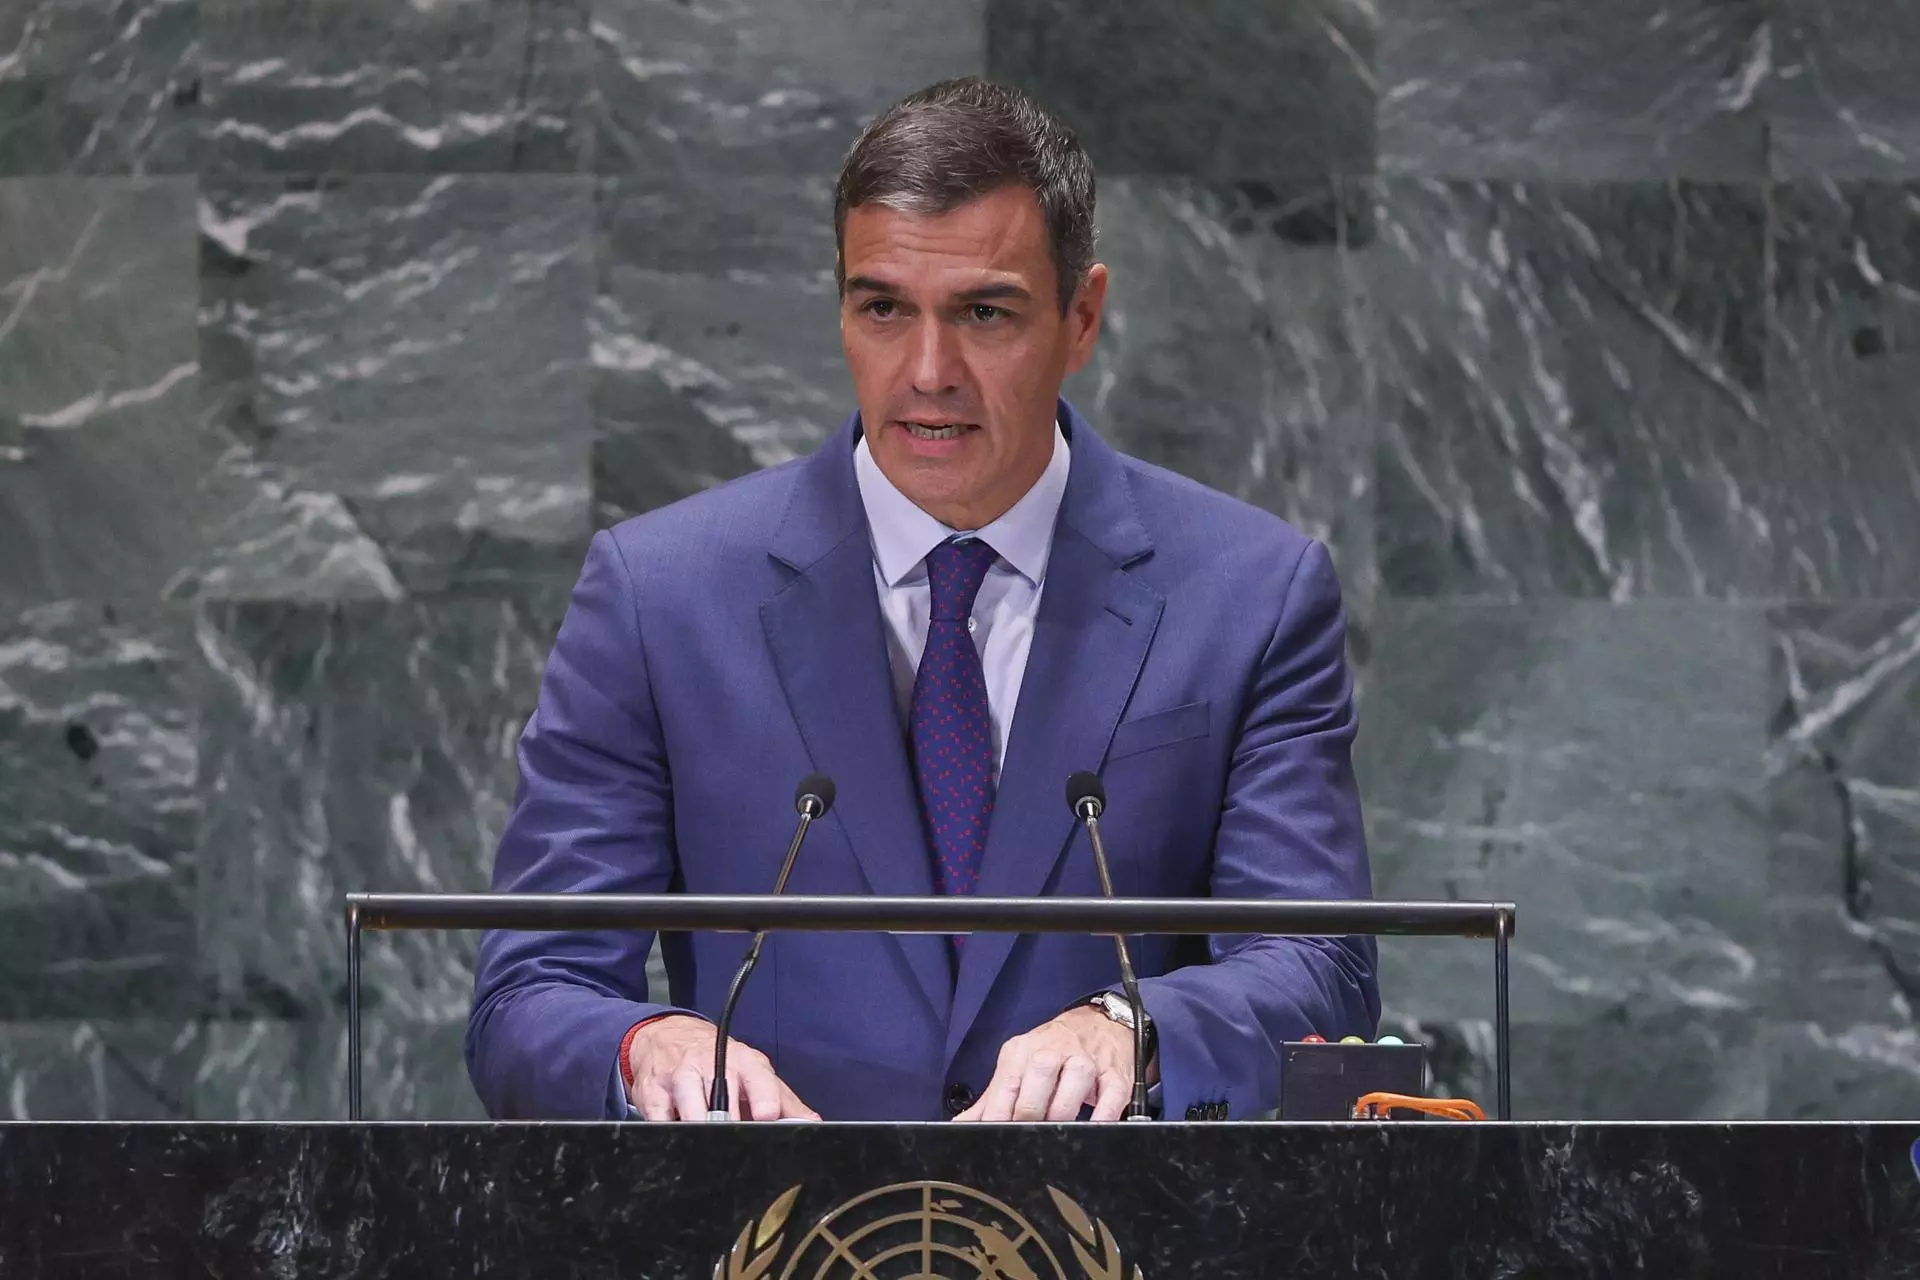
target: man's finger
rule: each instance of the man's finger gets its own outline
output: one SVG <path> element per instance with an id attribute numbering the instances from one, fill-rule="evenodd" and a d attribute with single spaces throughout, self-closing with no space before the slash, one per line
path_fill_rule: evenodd
<path id="1" fill-rule="evenodd" d="M 648 1122 L 668 1122 L 674 1118 L 674 1108 L 672 1098 L 666 1086 L 655 1078 L 649 1076 L 636 1079 L 634 1104 Z"/>
<path id="2" fill-rule="evenodd" d="M 1038 1121 L 1046 1117 L 1065 1061 L 1056 1051 L 1042 1050 L 1032 1054 L 1019 1081 L 1017 1096 L 1012 1108 L 1011 1118 L 1016 1121 L 1029 1122 Z"/>
<path id="3" fill-rule="evenodd" d="M 772 1118 L 796 1119 L 819 1121 L 821 1117 L 803 1102 L 792 1089 L 783 1082 L 778 1081 L 781 1097 L 781 1115 Z"/>
<path id="4" fill-rule="evenodd" d="M 1004 1047 L 994 1073 L 976 1103 L 955 1119 L 994 1123 L 1011 1121 L 1020 1088 L 1020 1083 L 1029 1063 L 1030 1053 L 1018 1040 L 1010 1042 Z"/>
<path id="5" fill-rule="evenodd" d="M 1120 1120 L 1131 1099 L 1131 1081 L 1125 1073 L 1114 1071 L 1100 1073 L 1098 1080 L 1098 1092 L 1090 1119 L 1094 1122 L 1108 1122 Z"/>
<path id="6" fill-rule="evenodd" d="M 1070 1055 L 1062 1068 L 1044 1119 L 1058 1123 L 1076 1120 L 1082 1106 L 1094 1092 L 1097 1081 L 1096 1067 L 1091 1059 L 1081 1054 Z"/>
<path id="7" fill-rule="evenodd" d="M 975 1113 L 973 1118 L 984 1123 L 1002 1123 L 1012 1121 L 1019 1093 L 1021 1076 L 1004 1076 L 996 1075 L 970 1110 Z"/>
<path id="8" fill-rule="evenodd" d="M 737 1119 L 772 1120 L 780 1118 L 783 1109 L 782 1086 L 768 1063 L 743 1053 L 737 1069 L 735 1085 L 729 1096 Z"/>
<path id="9" fill-rule="evenodd" d="M 670 1084 L 673 1102 L 679 1121 L 704 1121 L 708 1107 L 708 1082 L 702 1069 L 689 1058 L 673 1072 Z"/>

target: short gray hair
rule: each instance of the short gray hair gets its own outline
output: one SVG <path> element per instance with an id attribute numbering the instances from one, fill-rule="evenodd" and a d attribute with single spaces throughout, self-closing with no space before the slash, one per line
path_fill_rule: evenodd
<path id="1" fill-rule="evenodd" d="M 844 232 L 849 209 L 871 204 L 910 214 L 938 216 L 1004 187 L 1019 186 L 1035 192 L 1048 232 L 1063 315 L 1095 257 L 1095 180 L 1092 162 L 1073 131 L 1023 91 L 976 76 L 939 82 L 896 103 L 863 130 L 847 154 L 837 184 L 835 205 L 836 283 L 845 292 Z"/>

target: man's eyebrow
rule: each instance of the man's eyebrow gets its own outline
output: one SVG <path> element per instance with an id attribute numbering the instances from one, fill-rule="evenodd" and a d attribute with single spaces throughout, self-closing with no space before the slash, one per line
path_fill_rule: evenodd
<path id="1" fill-rule="evenodd" d="M 1001 299 L 1028 301 L 1033 297 L 1028 290 L 1014 282 L 999 282 L 961 291 L 954 295 L 954 300 L 963 303 L 973 303 Z"/>
<path id="2" fill-rule="evenodd" d="M 1032 296 L 1029 290 L 1014 282 L 994 282 L 959 291 L 952 295 L 952 301 L 965 304 L 1004 299 L 1030 301 Z M 867 292 L 898 297 L 902 290 L 890 282 L 873 276 L 857 275 L 847 279 L 845 286 L 846 292 Z"/>

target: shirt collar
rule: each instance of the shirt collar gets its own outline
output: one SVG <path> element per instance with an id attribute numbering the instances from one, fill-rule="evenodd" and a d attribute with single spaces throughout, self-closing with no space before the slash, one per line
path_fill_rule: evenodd
<path id="1" fill-rule="evenodd" d="M 1037 588 L 1044 578 L 1055 524 L 1066 488 L 1070 465 L 1070 449 L 1056 422 L 1052 455 L 1039 480 L 1005 513 L 980 531 L 953 530 L 920 508 L 890 482 L 873 459 L 864 434 L 856 446 L 854 460 L 857 483 L 870 528 L 875 562 L 888 586 L 898 586 L 920 569 L 927 554 L 937 545 L 961 532 L 971 532 L 992 546 L 998 556 Z"/>

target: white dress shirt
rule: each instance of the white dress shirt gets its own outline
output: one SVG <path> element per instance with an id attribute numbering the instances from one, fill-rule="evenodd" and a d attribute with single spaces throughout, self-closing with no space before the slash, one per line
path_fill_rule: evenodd
<path id="1" fill-rule="evenodd" d="M 938 544 L 966 533 L 986 541 L 997 554 L 975 599 L 969 627 L 981 656 L 991 718 L 994 776 L 997 781 L 1030 650 L 1055 526 L 1069 475 L 1070 450 L 1057 424 L 1052 455 L 1040 478 L 1006 513 L 980 530 L 953 530 L 917 506 L 888 480 L 874 460 L 864 438 L 856 445 L 854 466 L 871 534 L 876 588 L 887 632 L 889 656 L 902 726 L 907 726 L 913 687 L 929 626 L 930 592 L 924 558 Z"/>

